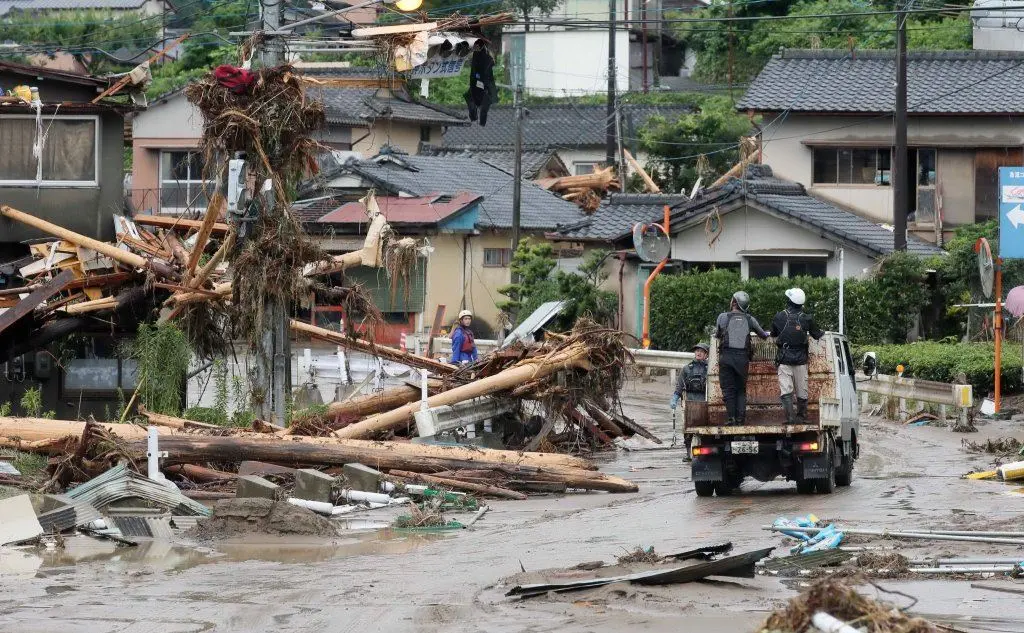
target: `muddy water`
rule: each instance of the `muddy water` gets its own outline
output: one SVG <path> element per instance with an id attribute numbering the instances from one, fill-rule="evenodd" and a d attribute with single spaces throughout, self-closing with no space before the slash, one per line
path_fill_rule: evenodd
<path id="1" fill-rule="evenodd" d="M 71 554 L 44 554 L 38 567 L 0 579 L 0 630 L 89 632 L 310 631 L 542 632 L 547 631 L 701 631 L 706 633 L 752 631 L 765 615 L 801 587 L 765 577 L 643 589 L 615 586 L 592 592 L 522 602 L 506 600 L 500 580 L 524 570 L 535 571 L 599 559 L 611 561 L 625 549 L 652 545 L 662 553 L 730 539 L 739 550 L 783 544 L 782 540 L 759 528 L 777 517 L 809 513 L 855 525 L 899 527 L 981 526 L 990 521 L 1012 526 L 1020 518 L 1024 497 L 1011 495 L 1004 484 L 960 480 L 961 473 L 989 465 L 989 458 L 962 453 L 959 436 L 940 428 L 898 426 L 876 420 L 863 423 L 864 446 L 852 486 L 829 496 L 797 496 L 792 484 L 747 482 L 735 498 L 697 499 L 679 449 L 620 451 L 603 459 L 602 469 L 638 481 L 642 491 L 632 495 L 585 494 L 537 497 L 521 502 L 500 502 L 471 530 L 442 536 L 418 537 L 381 533 L 358 535 L 326 544 L 246 539 L 206 545 L 202 550 L 158 545 L 130 553 L 123 550 L 65 560 Z M 970 588 L 969 581 L 883 582 L 921 600 L 914 609 L 970 631 L 1024 631 L 1024 602 L 1017 596 Z M 666 405 L 669 386 L 664 382 L 635 385 L 626 395 L 626 411 L 667 441 L 672 432 Z M 904 550 L 911 556 L 930 554 L 1016 554 L 1012 547 L 925 543 Z M 985 428 L 981 433 L 1005 434 L 1005 428 Z"/>

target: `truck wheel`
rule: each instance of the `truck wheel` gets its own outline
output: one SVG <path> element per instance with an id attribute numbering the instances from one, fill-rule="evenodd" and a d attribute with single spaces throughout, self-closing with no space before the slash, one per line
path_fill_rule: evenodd
<path id="1" fill-rule="evenodd" d="M 845 456 L 842 460 L 840 466 L 835 475 L 835 481 L 838 486 L 850 486 L 852 482 L 853 470 L 853 459 L 849 456 Z"/>
<path id="2" fill-rule="evenodd" d="M 837 481 L 837 477 L 836 473 L 837 469 L 834 462 L 834 454 L 827 472 L 829 473 L 826 477 L 814 480 L 816 484 L 817 492 L 821 494 L 831 494 L 835 489 Z"/>
<path id="3" fill-rule="evenodd" d="M 815 489 L 815 480 L 809 479 L 800 479 L 796 481 L 797 492 L 800 494 L 812 494 Z"/>
<path id="4" fill-rule="evenodd" d="M 709 497 L 713 496 L 716 486 L 716 482 L 708 481 L 695 481 L 694 484 L 695 490 L 698 497 Z"/>

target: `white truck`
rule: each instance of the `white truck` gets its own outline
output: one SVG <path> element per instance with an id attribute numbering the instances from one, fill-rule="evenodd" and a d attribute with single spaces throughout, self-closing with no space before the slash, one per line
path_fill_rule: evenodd
<path id="1" fill-rule="evenodd" d="M 849 486 L 852 480 L 854 463 L 859 454 L 859 408 L 852 357 L 847 339 L 842 334 L 826 332 L 822 339 L 809 343 L 809 404 L 806 419 L 789 425 L 782 407 L 775 363 L 776 345 L 773 339 L 752 341 L 752 353 L 746 390 L 747 402 L 744 425 L 728 425 L 719 379 L 717 340 L 713 340 L 708 365 L 707 402 L 687 401 L 684 415 L 684 433 L 691 436 L 692 478 L 698 496 L 729 495 L 749 476 L 765 483 L 779 477 L 795 482 L 799 493 L 832 493 L 836 486 Z"/>

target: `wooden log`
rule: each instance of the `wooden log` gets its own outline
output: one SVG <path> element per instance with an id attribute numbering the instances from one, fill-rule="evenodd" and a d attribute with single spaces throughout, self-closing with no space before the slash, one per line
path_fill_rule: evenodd
<path id="1" fill-rule="evenodd" d="M 185 249 L 176 233 L 169 230 L 164 230 L 162 237 L 166 246 L 171 252 L 176 263 L 180 266 L 187 266 L 189 255 Z"/>
<path id="2" fill-rule="evenodd" d="M 198 483 L 212 483 L 220 481 L 233 480 L 239 476 L 235 473 L 216 470 L 192 464 L 179 464 L 162 468 L 165 474 L 177 475 Z"/>
<path id="3" fill-rule="evenodd" d="M 661 189 L 653 180 L 629 151 L 624 149 L 623 153 L 628 163 L 641 177 L 649 193 L 661 193 Z"/>
<path id="4" fill-rule="evenodd" d="M 334 448 L 344 451 L 352 461 L 360 461 L 359 457 L 375 460 L 387 461 L 394 468 L 415 469 L 403 467 L 403 460 L 423 459 L 435 464 L 450 464 L 442 467 L 432 467 L 428 472 L 457 468 L 485 469 L 490 468 L 529 468 L 555 471 L 566 470 L 595 470 L 595 466 L 585 459 L 563 454 L 521 452 L 470 447 L 425 445 L 406 442 L 380 442 L 322 437 L 291 436 L 285 439 L 275 435 L 256 433 L 237 428 L 234 435 L 221 439 L 240 440 L 261 445 L 266 444 L 279 446 L 284 455 L 290 450 L 305 446 Z M 68 437 L 80 437 L 85 427 L 85 422 L 32 418 L 0 417 L 0 438 L 17 439 L 27 442 Z M 147 440 L 147 429 L 142 425 L 106 423 L 98 425 L 123 440 Z M 208 438 L 212 437 L 184 433 L 180 430 L 157 426 L 161 442 L 174 438 Z M 184 428 L 197 423 L 169 416 L 158 416 L 164 421 L 179 424 Z M 244 456 L 240 461 L 248 459 L 270 462 L 278 460 Z M 193 463 L 218 460 L 192 459 L 181 463 Z M 224 427 L 214 427 L 219 431 L 225 431 Z M 158 415 L 146 412 L 147 416 Z"/>
<path id="5" fill-rule="evenodd" d="M 79 246 L 83 246 L 98 252 L 119 262 L 137 268 L 147 268 L 148 260 L 141 256 L 121 249 L 112 244 L 100 241 L 74 232 L 16 209 L 7 205 L 0 205 L 0 214 L 49 234 L 60 238 Z"/>
<path id="6" fill-rule="evenodd" d="M 140 404 L 138 408 L 138 414 L 146 417 L 151 425 L 179 430 L 183 430 L 191 428 L 209 430 L 220 432 L 242 431 L 242 429 L 236 429 L 176 417 L 157 413 L 148 410 L 144 405 Z"/>
<path id="7" fill-rule="evenodd" d="M 446 458 L 418 452 L 424 446 L 408 444 L 418 450 L 405 455 L 393 450 L 399 443 L 362 442 L 358 445 L 351 443 L 330 445 L 293 441 L 268 440 L 245 437 L 186 436 L 176 434 L 160 438 L 160 450 L 169 453 L 164 463 L 235 462 L 250 459 L 288 465 L 342 466 L 346 463 L 359 462 L 379 469 L 429 473 L 447 469 L 471 467 L 470 464 L 480 465 L 480 458 L 477 452 L 457 447 L 430 447 L 436 449 L 451 449 Z M 613 492 L 635 492 L 638 488 L 634 483 L 595 471 L 564 467 L 542 468 L 509 462 L 491 467 L 505 473 L 532 478 L 565 483 L 568 487 Z M 142 458 L 146 451 L 146 439 L 135 439 L 123 443 L 122 447 L 129 455 Z"/>
<path id="8" fill-rule="evenodd" d="M 333 418 L 342 417 L 357 420 L 375 414 L 391 410 L 414 401 L 419 401 L 421 394 L 420 389 L 407 385 L 394 386 L 381 392 L 357 396 L 345 401 L 329 403 L 325 417 Z M 301 423 L 312 417 L 313 413 L 307 413 L 292 420 L 292 426 L 282 434 L 290 435 L 294 425 Z M 428 389 L 432 386 L 436 389 L 443 384 L 439 381 L 431 380 Z"/>
<path id="9" fill-rule="evenodd" d="M 478 397 L 513 389 L 519 385 L 551 375 L 563 369 L 580 366 L 585 363 L 588 350 L 581 344 L 577 344 L 553 354 L 525 360 L 508 369 L 498 373 L 432 396 L 427 401 L 427 407 L 452 405 Z M 380 432 L 394 430 L 410 423 L 414 414 L 420 407 L 420 403 L 412 403 L 385 413 L 376 415 L 334 432 L 337 437 L 346 438 L 371 437 Z"/>
<path id="10" fill-rule="evenodd" d="M 467 482 L 449 478 L 400 470 L 391 470 L 389 474 L 423 483 L 487 495 L 516 500 L 527 500 L 527 495 L 496 486 Z"/>
<path id="11" fill-rule="evenodd" d="M 421 369 L 425 369 L 432 373 L 440 375 L 450 375 L 456 371 L 456 366 L 388 347 L 377 345 L 361 340 L 352 339 L 341 333 L 311 325 L 298 320 L 292 319 L 290 325 L 292 331 L 335 344 L 349 350 L 362 352 L 388 360 Z"/>
<path id="12" fill-rule="evenodd" d="M 137 215 L 131 219 L 138 224 L 173 230 L 185 231 L 198 230 L 202 225 L 204 221 L 179 218 L 148 215 Z M 230 230 L 230 226 L 225 223 L 215 223 L 211 233 L 221 235 L 225 234 Z"/>
<path id="13" fill-rule="evenodd" d="M 597 422 L 603 430 L 613 437 L 622 437 L 626 434 L 611 417 L 592 402 L 584 399 L 582 405 L 587 414 Z"/>
<path id="14" fill-rule="evenodd" d="M 304 271 L 305 276 L 334 273 L 358 266 L 379 267 L 383 260 L 383 236 L 385 229 L 388 225 L 385 217 L 380 210 L 372 193 L 360 200 L 363 204 L 371 218 L 363 246 L 360 250 L 354 251 L 333 257 L 330 261 L 309 265 Z"/>
<path id="15" fill-rule="evenodd" d="M 223 194 L 218 190 L 213 195 L 209 201 L 205 216 L 199 228 L 195 244 L 191 252 L 185 273 L 186 278 L 191 278 L 206 247 L 207 243 L 222 209 L 225 204 L 225 199 Z"/>

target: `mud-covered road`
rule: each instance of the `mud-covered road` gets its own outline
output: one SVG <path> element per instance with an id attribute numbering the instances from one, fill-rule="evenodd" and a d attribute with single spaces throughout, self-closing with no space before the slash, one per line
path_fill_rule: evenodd
<path id="1" fill-rule="evenodd" d="M 20 554 L 0 559 L 0 630 L 21 633 L 169 633 L 211 631 L 341 632 L 354 631 L 490 632 L 699 631 L 704 633 L 753 631 L 765 616 L 799 589 L 799 582 L 763 577 L 650 588 L 616 586 L 555 599 L 509 600 L 500 581 L 514 574 L 602 559 L 606 561 L 640 544 L 664 553 L 731 540 L 737 551 L 784 544 L 783 540 L 759 528 L 777 517 L 812 513 L 850 525 L 881 527 L 941 527 L 1022 529 L 1024 497 L 1002 483 L 960 480 L 964 472 L 989 466 L 991 457 L 963 452 L 960 440 L 1010 434 L 1020 423 L 992 423 L 969 437 L 934 427 L 907 427 L 869 418 L 863 422 L 862 456 L 856 466 L 854 484 L 829 496 L 798 496 L 792 484 L 745 482 L 742 493 L 730 498 L 697 499 L 680 449 L 620 451 L 602 464 L 602 469 L 637 481 L 642 491 L 631 495 L 583 494 L 491 503 L 492 510 L 470 530 L 446 536 L 398 536 L 385 531 L 321 542 L 254 540 L 216 545 L 217 550 L 158 544 L 114 551 L 108 546 L 56 554 Z M 1024 631 L 1024 601 L 1021 596 L 971 588 L 971 580 L 880 581 L 918 599 L 912 611 L 968 631 Z M 623 397 L 629 413 L 667 442 L 672 435 L 666 381 L 633 385 Z M 922 543 L 905 553 L 1024 555 L 1024 550 L 1004 546 Z"/>

